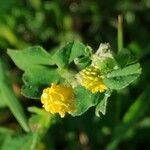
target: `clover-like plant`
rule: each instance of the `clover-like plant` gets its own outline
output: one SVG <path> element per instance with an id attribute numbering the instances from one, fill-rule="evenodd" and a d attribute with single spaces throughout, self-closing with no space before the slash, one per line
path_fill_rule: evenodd
<path id="1" fill-rule="evenodd" d="M 95 106 L 95 113 L 98 117 L 101 113 L 105 116 L 108 100 L 114 90 L 119 90 L 124 88 L 137 79 L 141 73 L 141 68 L 139 63 L 133 57 L 129 50 L 123 48 L 123 43 L 122 20 L 119 15 L 118 30 L 118 52 L 115 54 L 111 47 L 109 43 L 101 43 L 98 49 L 96 52 L 90 47 L 78 41 L 73 41 L 68 43 L 63 47 L 55 51 L 53 55 L 49 53 L 40 46 L 35 46 L 27 48 L 20 50 L 8 50 L 8 54 L 12 59 L 17 66 L 24 72 L 22 78 L 24 84 L 21 91 L 23 95 L 29 98 L 41 100 L 41 106 L 48 112 L 52 114 L 59 113 L 61 117 L 65 117 L 67 112 L 73 116 L 77 116 L 81 115 L 87 111 L 90 107 Z"/>
<path id="2" fill-rule="evenodd" d="M 41 100 L 41 108 L 43 106 L 45 110 L 51 113 L 59 113 L 61 117 L 64 117 L 67 112 L 73 116 L 77 116 L 81 115 L 87 111 L 90 107 L 94 106 L 96 107 L 95 112 L 98 117 L 100 113 L 105 114 L 108 100 L 108 97 L 110 97 L 113 90 L 119 90 L 126 87 L 132 82 L 138 78 L 141 73 L 141 68 L 139 63 L 135 60 L 133 58 L 129 51 L 123 48 L 118 54 L 114 54 L 111 49 L 110 45 L 107 43 L 101 43 L 100 46 L 96 52 L 93 51 L 91 47 L 87 46 L 82 43 L 78 41 L 74 41 L 67 44 L 62 48 L 57 50 L 52 56 L 40 46 L 35 46 L 23 49 L 24 50 L 8 50 L 8 54 L 19 68 L 24 71 L 23 77 L 22 77 L 24 85 L 22 87 L 22 94 L 28 98 Z"/>

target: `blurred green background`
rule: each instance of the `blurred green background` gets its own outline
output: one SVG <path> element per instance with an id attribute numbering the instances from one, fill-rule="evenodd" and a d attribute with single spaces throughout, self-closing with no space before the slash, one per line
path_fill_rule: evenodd
<path id="1" fill-rule="evenodd" d="M 117 52 L 117 20 L 118 14 L 122 14 L 124 19 L 124 46 L 130 50 L 139 60 L 143 69 L 141 77 L 129 87 L 120 91 L 114 92 L 110 99 L 106 116 L 96 117 L 92 108 L 85 114 L 82 116 L 74 118 L 68 116 L 64 119 L 58 119 L 52 123 L 42 138 L 37 149 L 53 149 L 76 150 L 80 149 L 85 150 L 109 149 L 134 150 L 150 150 L 150 113 L 149 109 L 150 103 L 150 38 L 150 0 L 126 0 L 122 1 L 116 0 L 47 0 L 0 0 L 0 58 L 8 68 L 7 73 L 12 74 L 6 79 L 11 81 L 14 90 L 18 99 L 21 103 L 29 119 L 31 115 L 27 110 L 27 107 L 32 105 L 41 106 L 39 102 L 27 99 L 20 95 L 20 88 L 22 84 L 21 74 L 22 74 L 12 62 L 6 53 L 7 48 L 15 49 L 19 49 L 35 45 L 40 45 L 48 51 L 51 52 L 70 41 L 77 39 L 90 46 L 95 50 L 96 50 L 101 42 L 108 42 L 111 44 L 113 52 Z M 1 127 L 5 127 L 15 130 L 17 134 L 13 134 L 14 137 L 20 135 L 20 143 L 26 142 L 26 139 L 21 136 L 28 136 L 21 130 L 19 125 L 12 114 L 3 102 L 2 93 L 2 84 L 0 84 L 0 145 L 6 142 L 10 144 L 6 138 L 8 133 L 11 132 Z M 0 79 L 2 75 L 0 71 Z M 12 146 L 14 140 L 12 140 Z"/>

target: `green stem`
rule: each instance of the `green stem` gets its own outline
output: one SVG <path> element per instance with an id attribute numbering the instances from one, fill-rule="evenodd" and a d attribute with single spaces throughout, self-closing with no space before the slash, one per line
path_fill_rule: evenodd
<path id="1" fill-rule="evenodd" d="M 122 50 L 123 46 L 123 17 L 124 16 L 120 15 L 118 17 L 118 38 L 117 36 L 118 40 L 117 38 L 118 48 L 118 52 Z"/>

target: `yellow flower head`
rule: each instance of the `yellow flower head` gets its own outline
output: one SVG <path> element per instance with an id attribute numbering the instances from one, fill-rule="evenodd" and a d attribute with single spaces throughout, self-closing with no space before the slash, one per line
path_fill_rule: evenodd
<path id="1" fill-rule="evenodd" d="M 75 109 L 75 104 L 73 91 L 72 87 L 68 87 L 62 84 L 56 85 L 57 84 L 52 84 L 51 87 L 49 87 L 43 90 L 42 96 L 41 97 L 41 101 L 43 105 L 43 106 L 47 112 L 49 112 L 53 114 L 55 113 L 59 113 L 61 117 L 64 117 L 66 112 L 70 113 L 74 111 Z"/>
<path id="2" fill-rule="evenodd" d="M 107 88 L 105 84 L 103 82 L 104 76 L 100 74 L 100 73 L 99 69 L 94 66 L 90 66 L 86 68 L 79 72 L 78 76 L 77 74 L 77 78 L 79 82 L 79 83 L 87 89 L 91 91 L 92 93 L 101 92 L 105 92 L 103 91 L 107 90 Z"/>

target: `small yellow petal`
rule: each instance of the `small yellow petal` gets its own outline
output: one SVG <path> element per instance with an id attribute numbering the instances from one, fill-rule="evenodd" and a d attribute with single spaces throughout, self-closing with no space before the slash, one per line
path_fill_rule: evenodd
<path id="1" fill-rule="evenodd" d="M 100 92 L 105 92 L 106 89 L 107 91 L 107 88 L 105 84 L 103 83 L 103 79 L 105 78 L 104 76 L 100 74 L 100 72 L 98 68 L 94 66 L 90 66 L 86 68 L 80 72 L 79 73 L 77 76 L 77 78 L 80 84 L 85 87 L 85 88 L 89 90 L 93 93 Z"/>
<path id="2" fill-rule="evenodd" d="M 53 114 L 55 113 L 59 113 L 62 118 L 64 117 L 66 112 L 70 113 L 74 111 L 75 110 L 75 106 L 74 95 L 72 87 L 68 87 L 62 84 L 56 85 L 57 84 L 52 84 L 51 87 L 49 87 L 43 90 L 43 92 L 41 96 L 41 102 L 43 105 L 43 106 L 47 112 L 49 112 Z"/>

